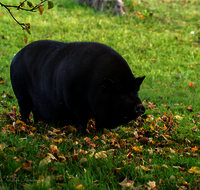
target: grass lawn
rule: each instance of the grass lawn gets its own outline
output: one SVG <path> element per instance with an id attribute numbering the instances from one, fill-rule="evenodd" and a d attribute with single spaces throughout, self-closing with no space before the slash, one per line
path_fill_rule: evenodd
<path id="1" fill-rule="evenodd" d="M 55 2 L 55 7 L 50 10 L 45 9 L 42 16 L 39 12 L 33 13 L 15 10 L 11 11 L 20 22 L 31 23 L 31 35 L 23 32 L 4 8 L 0 6 L 0 139 L 0 190 L 19 189 L 160 189 L 200 189 L 200 24 L 199 15 L 200 3 L 196 1 L 178 1 L 160 0 L 138 1 L 124 0 L 126 15 L 122 17 L 94 10 L 86 6 L 75 5 L 73 1 L 60 0 Z M 41 123 L 36 125 L 27 125 L 20 121 L 18 105 L 11 86 L 10 77 L 10 64 L 14 56 L 24 46 L 24 33 L 28 38 L 28 43 L 42 39 L 48 39 L 66 42 L 83 41 L 88 41 L 104 43 L 111 47 L 121 54 L 128 63 L 135 77 L 147 75 L 140 89 L 139 95 L 146 109 L 145 115 L 113 130 L 105 130 L 104 134 L 100 134 L 95 131 L 95 123 L 92 119 L 88 124 L 88 133 L 84 136 L 77 133 L 74 126 L 65 126 L 59 128 Z M 6 4 L 19 4 L 18 0 L 0 0 Z"/>

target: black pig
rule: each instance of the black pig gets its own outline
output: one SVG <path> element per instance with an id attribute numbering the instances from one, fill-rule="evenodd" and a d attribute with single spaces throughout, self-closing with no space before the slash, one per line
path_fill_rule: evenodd
<path id="1" fill-rule="evenodd" d="M 96 122 L 96 130 L 101 131 L 105 128 L 111 129 L 128 122 L 136 118 L 146 111 L 138 96 L 139 87 L 146 76 L 135 78 L 133 75 L 126 61 L 115 51 L 109 47 L 100 43 L 88 42 L 84 42 L 64 43 L 55 41 L 44 40 L 34 42 L 28 45 L 16 54 L 11 64 L 10 70 L 12 86 L 15 94 L 17 98 L 20 110 L 22 121 L 29 122 L 29 115 L 32 110 L 35 123 L 39 120 L 49 123 L 53 123 L 60 126 L 71 125 L 76 125 L 79 132 L 85 132 L 87 125 L 88 119 L 94 118 Z"/>

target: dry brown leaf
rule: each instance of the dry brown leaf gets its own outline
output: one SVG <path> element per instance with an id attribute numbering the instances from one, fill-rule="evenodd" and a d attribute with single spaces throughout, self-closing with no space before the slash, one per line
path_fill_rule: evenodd
<path id="1" fill-rule="evenodd" d="M 134 131 L 133 134 L 134 134 L 136 138 L 138 138 L 138 134 L 137 131 Z"/>
<path id="2" fill-rule="evenodd" d="M 118 168 L 114 167 L 113 169 L 117 171 L 117 172 L 121 172 L 121 169 L 123 168 Z"/>
<path id="3" fill-rule="evenodd" d="M 144 166 L 140 165 L 141 168 L 146 171 L 151 171 L 151 170 Z"/>
<path id="4" fill-rule="evenodd" d="M 170 179 L 174 180 L 176 178 L 174 177 L 176 176 L 172 175 L 171 174 Z"/>
<path id="5" fill-rule="evenodd" d="M 58 159 L 54 158 L 56 157 L 51 154 L 51 153 L 47 153 L 50 157 L 51 159 L 56 160 Z"/>
<path id="6" fill-rule="evenodd" d="M 54 153 L 60 154 L 59 153 L 59 151 L 56 145 L 50 145 L 50 150 Z"/>
<path id="7" fill-rule="evenodd" d="M 156 182 L 154 181 L 150 181 L 147 183 L 152 189 L 156 187 Z"/>
<path id="8" fill-rule="evenodd" d="M 170 152 L 174 154 L 175 153 L 177 152 L 171 148 L 170 147 Z"/>
<path id="9" fill-rule="evenodd" d="M 193 107 L 189 106 L 186 107 L 187 110 L 192 112 L 193 111 Z"/>
<path id="10" fill-rule="evenodd" d="M 124 149 L 126 148 L 126 142 L 122 142 L 121 144 L 121 148 Z"/>
<path id="11" fill-rule="evenodd" d="M 81 158 L 79 162 L 80 164 L 88 161 L 87 158 Z"/>
<path id="12" fill-rule="evenodd" d="M 84 190 L 85 189 L 83 185 L 81 184 L 79 184 L 76 188 L 76 190 Z"/>
<path id="13" fill-rule="evenodd" d="M 140 152 L 140 154 L 143 150 L 143 146 L 134 146 L 133 148 L 136 152 Z"/>
<path id="14" fill-rule="evenodd" d="M 23 167 L 21 166 L 15 170 L 15 174 L 16 173 Z"/>
<path id="15" fill-rule="evenodd" d="M 193 167 L 187 171 L 190 173 L 199 174 L 200 174 L 200 167 L 195 166 Z"/>
<path id="16" fill-rule="evenodd" d="M 45 157 L 44 159 L 40 161 L 39 166 L 41 167 L 45 165 L 46 165 L 51 162 L 51 157 L 49 156 Z"/>
<path id="17" fill-rule="evenodd" d="M 104 158 L 108 158 L 107 157 L 106 151 L 103 151 L 96 153 L 95 156 L 96 159 Z"/>
<path id="18" fill-rule="evenodd" d="M 148 137 L 141 137 L 139 140 L 139 142 L 143 143 L 141 144 L 146 144 L 147 146 L 149 139 Z"/>
<path id="19" fill-rule="evenodd" d="M 161 166 L 167 168 L 169 167 L 165 164 L 164 164 Z"/>
<path id="20" fill-rule="evenodd" d="M 58 156 L 59 161 L 63 162 L 66 161 L 66 160 L 65 156 Z"/>
<path id="21" fill-rule="evenodd" d="M 134 181 L 128 180 L 127 177 L 121 182 L 117 184 L 121 185 L 123 187 L 127 187 L 125 188 L 132 187 L 134 185 Z"/>
<path id="22" fill-rule="evenodd" d="M 30 172 L 32 170 L 32 166 L 28 163 L 22 163 L 21 167 L 22 167 L 23 170 Z"/>
<path id="23" fill-rule="evenodd" d="M 4 143 L 3 143 L 1 144 L 0 145 L 0 149 L 1 151 L 7 147 L 8 146 Z"/>

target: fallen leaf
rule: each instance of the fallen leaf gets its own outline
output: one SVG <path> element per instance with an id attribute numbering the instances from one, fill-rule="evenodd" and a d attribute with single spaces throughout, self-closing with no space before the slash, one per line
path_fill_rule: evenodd
<path id="1" fill-rule="evenodd" d="M 39 181 L 38 179 L 37 184 L 41 184 L 40 183 L 45 185 L 46 186 L 50 186 L 50 182 L 51 178 L 50 176 L 47 176 L 45 179 L 43 175 L 42 175 L 40 176 L 39 177 Z"/>
<path id="2" fill-rule="evenodd" d="M 149 12 L 149 15 L 152 16 L 153 14 L 153 12 Z"/>
<path id="3" fill-rule="evenodd" d="M 166 134 L 162 135 L 167 138 L 171 138 L 172 137 Z"/>
<path id="4" fill-rule="evenodd" d="M 93 151 L 90 155 L 89 153 L 89 157 L 93 157 L 94 156 L 94 152 Z"/>
<path id="5" fill-rule="evenodd" d="M 177 116 L 173 116 L 178 120 L 183 120 L 183 117 L 179 116 L 180 115 L 175 115 Z"/>
<path id="6" fill-rule="evenodd" d="M 151 170 L 146 167 L 141 165 L 140 166 L 141 168 L 146 171 L 150 171 Z"/>
<path id="7" fill-rule="evenodd" d="M 195 166 L 193 167 L 187 171 L 190 173 L 199 174 L 200 174 L 200 167 Z"/>
<path id="8" fill-rule="evenodd" d="M 138 134 L 137 131 L 134 131 L 133 134 L 134 134 L 136 138 L 138 138 Z"/>
<path id="9" fill-rule="evenodd" d="M 21 161 L 20 160 L 20 159 L 16 157 L 12 158 L 17 162 Z"/>
<path id="10" fill-rule="evenodd" d="M 85 189 L 83 185 L 81 184 L 79 184 L 76 188 L 76 190 L 81 190 Z"/>
<path id="11" fill-rule="evenodd" d="M 150 126 L 151 130 L 155 131 L 153 130 L 155 130 L 153 126 L 151 124 Z"/>
<path id="12" fill-rule="evenodd" d="M 193 133 L 195 130 L 195 132 L 198 131 L 198 128 L 196 124 L 192 129 Z"/>
<path id="13" fill-rule="evenodd" d="M 190 144 L 192 142 L 186 138 L 185 137 L 185 141 Z"/>
<path id="14" fill-rule="evenodd" d="M 191 147 L 191 152 L 193 152 L 198 151 L 198 150 L 197 146 L 193 146 L 195 147 Z"/>
<path id="15" fill-rule="evenodd" d="M 141 144 L 146 144 L 147 146 L 149 139 L 148 137 L 141 137 L 139 140 L 139 142 L 143 143 Z"/>
<path id="16" fill-rule="evenodd" d="M 174 177 L 176 176 L 172 175 L 171 174 L 170 179 L 174 180 L 176 178 Z"/>
<path id="17" fill-rule="evenodd" d="M 193 107 L 189 106 L 186 107 L 187 110 L 192 112 L 193 111 Z"/>
<path id="18" fill-rule="evenodd" d="M 134 181 L 128 180 L 127 177 L 121 182 L 117 184 L 121 185 L 123 187 L 127 187 L 125 188 L 132 187 L 134 185 Z"/>
<path id="19" fill-rule="evenodd" d="M 100 138 L 97 136 L 96 136 L 92 139 L 97 140 Z"/>
<path id="20" fill-rule="evenodd" d="M 170 152 L 174 154 L 177 152 L 171 148 L 170 147 Z"/>
<path id="21" fill-rule="evenodd" d="M 8 146 L 4 143 L 2 144 L 0 144 L 0 149 L 1 151 L 7 147 Z"/>
<path id="22" fill-rule="evenodd" d="M 66 160 L 65 156 L 58 156 L 59 161 L 63 162 L 66 161 Z"/>
<path id="23" fill-rule="evenodd" d="M 124 149 L 126 148 L 126 142 L 122 142 L 121 144 L 121 148 Z"/>
<path id="24" fill-rule="evenodd" d="M 21 168 L 26 171 L 30 172 L 32 169 L 32 168 L 31 164 L 27 163 L 22 163 Z"/>
<path id="25" fill-rule="evenodd" d="M 57 140 L 55 138 L 53 141 L 54 143 L 59 144 L 63 141 L 61 138 Z M 77 142 L 77 141 L 76 140 L 76 142 Z"/>
<path id="26" fill-rule="evenodd" d="M 151 148 L 149 149 L 148 150 L 149 154 L 153 154 L 153 149 Z"/>
<path id="27" fill-rule="evenodd" d="M 123 168 L 118 168 L 114 167 L 113 169 L 117 171 L 117 172 L 121 172 L 121 169 Z"/>
<path id="28" fill-rule="evenodd" d="M 188 84 L 190 85 L 188 86 L 193 87 L 194 83 L 193 84 L 192 82 Z"/>
<path id="29" fill-rule="evenodd" d="M 95 148 L 96 146 L 97 145 L 93 142 L 92 142 L 90 138 L 86 137 L 84 139 L 87 144 L 87 145 L 91 146 Z"/>
<path id="30" fill-rule="evenodd" d="M 143 151 L 143 147 L 141 146 L 134 146 L 133 149 L 137 152 L 142 152 Z"/>
<path id="31" fill-rule="evenodd" d="M 8 36 L 1 36 L 2 39 L 8 39 Z"/>
<path id="32" fill-rule="evenodd" d="M 15 174 L 16 173 L 23 167 L 21 166 L 15 170 Z"/>
<path id="33" fill-rule="evenodd" d="M 164 123 L 163 130 L 163 131 L 167 130 L 167 128 Z"/>
<path id="34" fill-rule="evenodd" d="M 104 158 L 108 158 L 107 157 L 106 151 L 103 151 L 96 153 L 95 156 L 96 159 Z"/>
<path id="35" fill-rule="evenodd" d="M 41 167 L 45 165 L 46 165 L 51 162 L 51 158 L 52 157 L 48 156 L 45 158 L 41 161 L 40 160 L 39 166 L 41 166 Z"/>
<path id="36" fill-rule="evenodd" d="M 168 166 L 164 164 L 163 163 L 162 167 L 168 168 Z"/>
<path id="37" fill-rule="evenodd" d="M 81 158 L 79 162 L 80 164 L 86 162 L 87 162 L 87 158 Z"/>
<path id="38" fill-rule="evenodd" d="M 57 160 L 55 157 L 56 156 L 54 156 L 50 153 L 46 153 L 52 158 L 50 159 Z"/>
<path id="39" fill-rule="evenodd" d="M 54 153 L 60 154 L 59 153 L 59 151 L 56 145 L 50 145 L 50 150 Z"/>
<path id="40" fill-rule="evenodd" d="M 156 186 L 156 182 L 154 181 L 150 181 L 147 183 L 151 188 L 155 188 Z"/>

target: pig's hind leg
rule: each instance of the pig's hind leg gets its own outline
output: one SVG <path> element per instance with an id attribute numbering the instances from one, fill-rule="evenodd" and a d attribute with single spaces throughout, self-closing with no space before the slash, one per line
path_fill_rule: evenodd
<path id="1" fill-rule="evenodd" d="M 97 131 L 100 133 L 104 133 L 104 124 L 100 121 L 97 119 L 95 121 L 96 132 Z"/>
<path id="2" fill-rule="evenodd" d="M 77 125 L 78 126 L 76 126 L 79 133 L 86 134 L 86 131 L 88 119 L 85 115 L 84 112 L 84 110 L 80 108 L 75 111 L 75 112 L 77 123 L 76 121 Z"/>
<path id="3" fill-rule="evenodd" d="M 30 96 L 28 95 L 24 96 L 24 94 L 21 96 L 17 96 L 16 94 L 16 96 L 18 100 L 19 109 L 21 114 L 21 118 L 23 122 L 28 123 L 30 122 L 29 115 L 33 108 L 33 104 Z"/>

